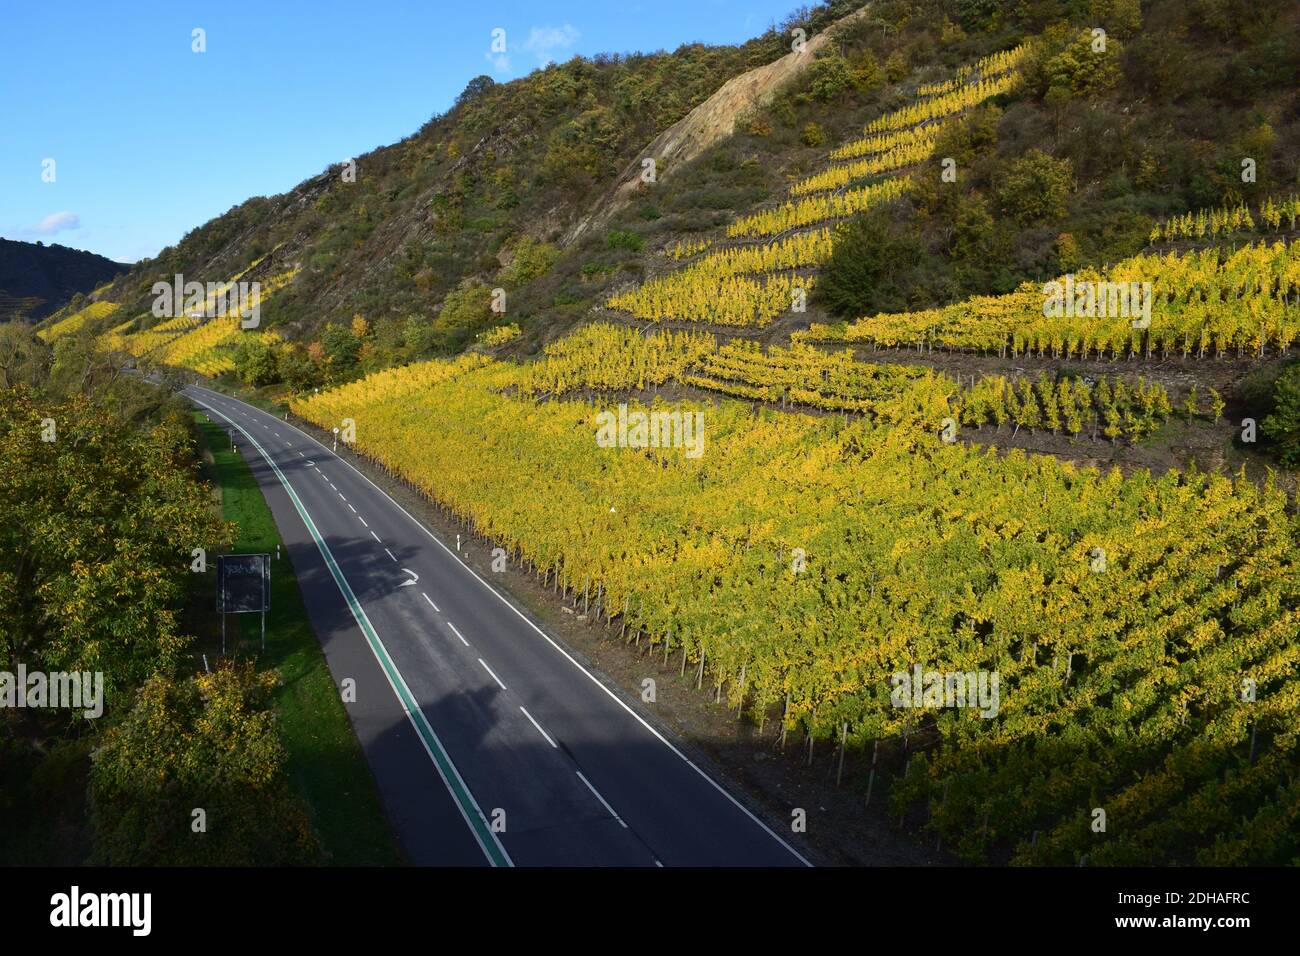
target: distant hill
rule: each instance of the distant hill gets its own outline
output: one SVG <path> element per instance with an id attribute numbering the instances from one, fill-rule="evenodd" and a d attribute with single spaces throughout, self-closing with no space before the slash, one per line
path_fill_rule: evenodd
<path id="1" fill-rule="evenodd" d="M 51 314 L 69 302 L 76 293 L 89 293 L 98 286 L 130 270 L 130 264 L 118 263 L 99 255 L 54 244 L 30 243 L 0 238 L 0 321 L 20 320 L 35 322 Z"/>

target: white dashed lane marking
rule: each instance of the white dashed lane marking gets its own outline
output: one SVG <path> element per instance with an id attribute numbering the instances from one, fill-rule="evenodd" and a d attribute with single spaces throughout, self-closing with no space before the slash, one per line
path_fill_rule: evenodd
<path id="1" fill-rule="evenodd" d="M 523 706 L 519 706 L 521 711 L 552 747 L 558 749 L 558 745 L 554 741 L 541 726 Z"/>
<path id="2" fill-rule="evenodd" d="M 507 689 L 504 684 L 491 669 L 481 657 L 478 661 L 503 691 Z"/>
<path id="3" fill-rule="evenodd" d="M 580 771 L 576 771 L 577 775 L 596 797 L 608 812 L 626 829 L 628 825 L 622 820 L 605 799 L 587 779 Z"/>

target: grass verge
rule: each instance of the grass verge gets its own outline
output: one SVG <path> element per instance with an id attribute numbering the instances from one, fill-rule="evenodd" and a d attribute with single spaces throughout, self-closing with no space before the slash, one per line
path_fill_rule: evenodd
<path id="1" fill-rule="evenodd" d="M 386 821 L 372 777 L 302 603 L 296 578 L 287 554 L 271 565 L 271 609 L 267 615 L 267 650 L 257 656 L 259 667 L 279 669 L 282 679 L 276 702 L 282 738 L 289 756 L 288 769 L 291 784 L 307 803 L 329 865 L 401 865 L 402 857 Z M 227 432 L 199 411 L 193 417 L 212 461 L 207 477 L 220 492 L 223 516 L 237 525 L 234 552 L 275 554 L 281 540 L 272 514 L 244 459 L 231 449 Z M 255 614 L 230 617 L 231 627 L 241 618 L 247 638 L 242 645 L 254 652 L 260 645 L 260 622 Z"/>

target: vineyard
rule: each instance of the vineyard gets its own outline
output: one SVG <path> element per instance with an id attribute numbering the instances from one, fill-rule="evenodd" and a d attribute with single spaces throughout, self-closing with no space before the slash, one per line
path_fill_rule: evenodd
<path id="1" fill-rule="evenodd" d="M 796 202 L 788 202 L 773 209 L 760 211 L 727 226 L 727 237 L 759 237 L 776 236 L 794 229 L 831 219 L 846 218 L 902 196 L 906 190 L 906 180 L 888 179 L 880 182 L 825 196 L 815 195 Z"/>
<path id="2" fill-rule="evenodd" d="M 101 337 L 99 345 L 107 351 L 126 352 L 137 358 L 147 358 L 158 363 L 191 369 L 207 376 L 216 376 L 235 369 L 230 347 L 243 332 L 240 316 L 221 316 L 205 319 L 186 314 L 165 320 L 146 330 L 134 332 L 127 331 L 133 320 L 115 327 Z M 245 306 L 249 309 L 259 307 L 272 294 L 291 282 L 297 271 L 289 270 L 261 282 L 259 291 L 251 295 Z M 238 277 L 207 293 L 201 309 L 208 312 L 226 294 Z M 258 333 L 264 342 L 278 341 L 278 335 L 271 332 Z M 200 309 L 186 309 L 186 313 Z"/>
<path id="3" fill-rule="evenodd" d="M 660 385 L 681 374 L 685 368 L 716 348 L 714 336 L 694 332 L 643 334 L 625 327 L 606 324 L 592 324 L 557 342 L 547 346 L 543 358 L 520 367 L 513 383 L 520 394 L 531 396 L 557 395 L 580 389 L 614 390 L 643 389 L 649 386 Z"/>
<path id="4" fill-rule="evenodd" d="M 793 235 L 777 242 L 720 249 L 683 268 L 611 298 L 608 307 L 628 312 L 636 317 L 657 322 L 666 320 L 699 321 L 744 327 L 760 327 L 792 308 L 796 288 L 808 295 L 815 281 L 812 276 L 786 275 L 789 270 L 821 265 L 829 259 L 833 245 L 832 233 L 828 228 Z M 750 273 L 771 273 L 759 279 L 747 278 Z"/>
<path id="5" fill-rule="evenodd" d="M 876 365 L 854 362 L 851 351 L 834 354 L 807 346 L 795 346 L 790 349 L 773 348 L 764 353 L 756 343 L 738 339 L 705 356 L 691 372 L 680 377 L 684 384 L 749 400 L 800 405 L 832 411 L 853 411 L 890 421 L 912 421 L 928 426 L 936 425 L 949 413 L 949 402 L 956 389 L 955 383 L 927 371 L 903 365 Z"/>
<path id="6" fill-rule="evenodd" d="M 1300 195 L 1293 195 L 1280 201 L 1269 198 L 1261 203 L 1254 218 L 1247 206 L 1224 207 L 1188 213 L 1161 221 L 1152 229 L 1149 242 L 1170 241 L 1189 238 L 1200 239 L 1230 235 L 1241 232 L 1270 230 L 1275 232 L 1284 228 L 1295 231 L 1300 214 Z"/>
<path id="7" fill-rule="evenodd" d="M 781 314 L 802 311 L 802 302 L 816 281 L 815 275 L 788 276 L 783 270 L 824 265 L 830 258 L 835 232 L 823 223 L 844 220 L 904 196 L 909 189 L 908 171 L 929 160 L 944 122 L 993 97 L 1012 91 L 1019 79 L 1017 67 L 1029 47 L 1022 46 L 983 59 L 961 71 L 950 81 L 920 89 L 911 104 L 878 118 L 865 126 L 864 135 L 829 151 L 825 167 L 791 184 L 788 201 L 740 218 L 726 226 L 725 238 L 745 244 L 715 247 L 712 238 L 683 239 L 663 250 L 667 258 L 679 262 L 693 260 L 680 269 L 651 279 L 632 290 L 614 293 L 605 305 L 649 321 L 694 321 L 760 329 Z M 773 240 L 759 247 L 754 240 Z"/>
<path id="8" fill-rule="evenodd" d="M 87 326 L 93 324 L 116 311 L 120 306 L 108 301 L 93 302 L 42 330 L 38 334 L 47 341 L 51 343 L 64 336 L 74 333 Z"/>
<path id="9" fill-rule="evenodd" d="M 443 506 L 516 556 L 565 598 L 593 601 L 600 619 L 625 621 L 627 633 L 708 679 L 718 695 L 756 720 L 828 744 L 840 741 L 891 777 L 894 812 L 916 816 L 965 856 L 1039 863 L 1294 862 L 1300 849 L 1292 826 L 1300 706 L 1296 524 L 1284 493 L 1271 486 L 1206 474 L 1105 474 L 1014 451 L 1004 456 L 945 442 L 920 423 L 881 425 L 875 418 L 790 415 L 725 400 L 705 407 L 709 453 L 697 460 L 672 451 L 597 448 L 593 406 L 553 396 L 574 387 L 624 388 L 665 379 L 693 361 L 763 387 L 789 389 L 796 379 L 817 394 L 848 360 L 792 348 L 763 362 L 747 344 L 711 350 L 706 337 L 675 334 L 634 346 L 607 327 L 556 344 L 535 367 L 475 358 L 397 368 L 293 404 L 294 413 L 328 428 L 354 418 L 358 450 L 411 480 Z M 1084 392 L 1039 383 L 977 383 L 961 414 L 969 424 L 1032 397 L 1046 428 L 1053 408 L 1065 430 L 1088 409 L 1122 409 L 1120 421 L 1167 415 L 1168 398 L 1157 387 L 1110 380 Z M 917 666 L 940 671 L 994 671 L 1001 677 L 1001 705 L 995 717 L 941 706 L 891 707 L 891 676 Z M 878 380 L 843 378 L 860 395 L 895 394 L 924 407 L 938 377 L 885 366 Z M 1097 807 L 1109 816 L 1103 834 L 1088 827 Z M 486 482 L 491 474 L 527 474 L 528 482 Z"/>
<path id="10" fill-rule="evenodd" d="M 1103 273 L 1087 270 L 1070 278 L 1074 287 L 1095 296 L 1087 302 L 1080 300 L 1075 315 L 1047 315 L 1045 288 L 1028 283 L 1008 295 L 976 297 L 941 309 L 871 316 L 840 326 L 816 324 L 792 337 L 799 341 L 949 348 L 1015 356 L 1032 353 L 1057 357 L 1220 357 L 1227 354 L 1263 356 L 1268 349 L 1284 355 L 1300 331 L 1300 261 L 1294 243 L 1252 244 L 1232 252 L 1211 248 L 1183 254 L 1138 255 Z M 1135 311 L 1111 308 L 1109 294 L 1150 282 L 1151 295 L 1149 325 Z"/>
<path id="11" fill-rule="evenodd" d="M 609 308 L 627 311 L 636 316 L 658 322 L 667 320 L 692 321 L 743 327 L 763 327 L 777 315 L 790 311 L 800 296 L 807 296 L 816 282 L 812 276 L 786 275 L 777 274 L 759 278 L 714 275 L 704 268 L 692 268 L 681 272 L 671 273 L 631 291 L 613 296 L 608 303 Z"/>

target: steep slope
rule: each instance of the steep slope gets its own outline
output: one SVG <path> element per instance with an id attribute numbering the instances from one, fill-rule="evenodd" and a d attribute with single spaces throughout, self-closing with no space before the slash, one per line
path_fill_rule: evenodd
<path id="1" fill-rule="evenodd" d="M 686 116 L 658 135 L 621 174 L 617 183 L 568 234 L 566 241 L 577 239 L 590 229 L 597 228 L 630 203 L 641 188 L 645 160 L 650 159 L 663 168 L 662 175 L 669 176 L 674 168 L 697 158 L 706 150 L 734 134 L 739 120 L 757 109 L 770 105 L 778 91 L 799 77 L 836 36 L 854 28 L 866 18 L 870 7 L 863 8 L 835 22 L 826 30 L 802 42 L 781 58 L 732 78 Z"/>
<path id="2" fill-rule="evenodd" d="M 470 82 L 451 110 L 403 141 L 330 168 L 281 196 L 251 199 L 185 236 L 181 242 L 138 266 L 107 294 L 147 328 L 151 283 L 180 272 L 187 280 L 224 281 L 263 257 L 266 275 L 300 266 L 299 276 L 268 310 L 264 320 L 295 341 L 319 340 L 329 322 L 344 324 L 360 312 L 389 345 L 393 357 L 430 351 L 456 351 L 490 321 L 490 287 L 503 283 L 516 288 L 530 280 L 538 267 L 524 263 L 511 270 L 521 251 L 543 263 L 553 262 L 560 240 L 594 195 L 605 189 L 648 141 L 690 112 L 731 77 L 781 57 L 790 48 L 783 38 L 798 23 L 811 35 L 833 16 L 821 9 L 738 47 L 686 45 L 673 52 L 576 58 L 503 85 L 481 76 Z"/>
<path id="3" fill-rule="evenodd" d="M 35 322 L 55 312 L 79 293 L 87 294 L 100 285 L 128 271 L 130 265 L 114 262 L 100 255 L 55 244 L 31 243 L 0 238 L 0 322 L 13 320 Z"/>

